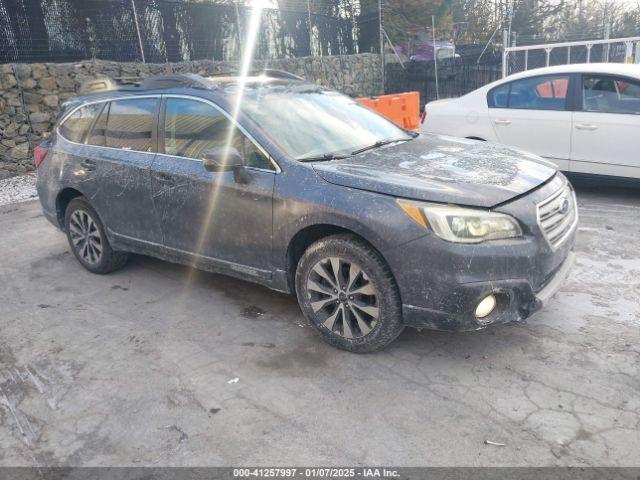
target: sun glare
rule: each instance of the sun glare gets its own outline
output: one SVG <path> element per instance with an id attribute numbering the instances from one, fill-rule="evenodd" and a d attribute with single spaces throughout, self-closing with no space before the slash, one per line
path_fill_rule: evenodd
<path id="1" fill-rule="evenodd" d="M 238 75 L 239 79 L 236 94 L 233 100 L 232 117 L 235 122 L 240 112 L 247 80 L 252 70 L 253 59 L 255 48 L 260 31 L 263 9 L 269 6 L 270 2 L 262 0 L 258 0 L 251 3 L 251 14 L 246 32 L 245 42 L 242 50 L 243 54 Z M 200 255 L 206 255 L 206 244 L 211 238 L 210 232 L 216 212 L 216 206 L 218 202 L 221 184 L 225 175 L 221 172 L 215 174 L 211 189 L 206 211 L 204 215 L 196 246 L 196 253 Z M 230 127 L 225 144 L 225 150 L 227 157 L 234 135 L 234 129 Z M 186 284 L 188 288 L 196 272 L 192 267 Z"/>

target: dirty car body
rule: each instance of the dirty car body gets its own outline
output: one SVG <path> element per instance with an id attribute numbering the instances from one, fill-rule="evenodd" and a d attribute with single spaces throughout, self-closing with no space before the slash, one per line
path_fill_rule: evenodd
<path id="1" fill-rule="evenodd" d="M 578 214 L 573 191 L 567 179 L 549 163 L 525 152 L 471 140 L 406 132 L 348 98 L 299 79 L 268 75 L 247 79 L 200 79 L 195 86 L 175 85 L 109 91 L 74 100 L 66 109 L 44 150 L 38 169 L 38 191 L 46 218 L 67 232 L 72 249 L 84 267 L 101 274 L 124 264 L 124 252 L 139 253 L 253 281 L 279 291 L 295 293 L 307 318 L 329 344 L 352 351 L 370 351 L 387 345 L 406 326 L 447 330 L 476 330 L 491 324 L 525 320 L 553 295 L 570 270 Z M 478 314 L 479 303 L 492 296 L 489 313 Z M 224 138 L 223 155 L 210 138 Z"/>

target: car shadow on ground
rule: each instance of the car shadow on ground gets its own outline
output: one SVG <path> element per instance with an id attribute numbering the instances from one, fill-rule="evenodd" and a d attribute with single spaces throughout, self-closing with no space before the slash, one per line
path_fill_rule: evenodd
<path id="1" fill-rule="evenodd" d="M 177 290 L 199 289 L 222 295 L 227 303 L 237 306 L 238 318 L 233 321 L 270 321 L 305 327 L 306 332 L 312 332 L 298 305 L 295 296 L 271 290 L 263 286 L 224 275 L 199 270 L 186 266 L 173 264 L 142 255 L 133 255 L 125 270 L 149 269 L 163 276 L 173 278 Z M 384 350 L 373 355 L 394 355 L 400 353 L 415 353 L 422 356 L 429 352 L 436 352 L 449 358 L 467 361 L 473 358 L 487 358 L 503 349 L 513 350 L 531 341 L 525 322 L 517 324 L 496 325 L 480 331 L 460 332 L 449 332 L 406 328 L 396 341 Z M 284 346 L 284 350 L 312 349 L 316 355 L 334 356 L 340 352 L 325 344 L 315 333 L 302 335 L 302 329 L 298 329 L 299 335 L 288 338 L 292 345 Z"/>
<path id="2" fill-rule="evenodd" d="M 568 178 L 578 194 L 599 194 L 612 200 L 618 198 L 628 201 L 634 198 L 640 198 L 640 179 L 624 179 L 615 177 L 611 177 L 584 175 L 566 173 Z"/>

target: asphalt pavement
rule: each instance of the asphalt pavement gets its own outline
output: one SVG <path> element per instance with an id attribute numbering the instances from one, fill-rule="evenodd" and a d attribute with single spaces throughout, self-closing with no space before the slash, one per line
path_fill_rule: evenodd
<path id="1" fill-rule="evenodd" d="M 386 351 L 365 355 L 348 354 L 325 345 L 306 324 L 294 298 L 252 284 L 135 255 L 124 270 L 105 276 L 94 275 L 81 268 L 67 248 L 66 238 L 43 218 L 37 201 L 0 206 L 0 465 L 217 465 L 301 465 L 502 466 L 559 465 L 638 466 L 640 444 L 640 191 L 579 190 L 580 219 L 576 266 L 564 287 L 544 310 L 524 324 L 499 326 L 479 332 L 449 333 L 408 330 Z"/>

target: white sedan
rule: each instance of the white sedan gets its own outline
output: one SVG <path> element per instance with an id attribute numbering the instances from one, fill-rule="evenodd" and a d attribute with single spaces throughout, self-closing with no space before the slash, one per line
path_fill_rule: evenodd
<path id="1" fill-rule="evenodd" d="M 512 75 L 487 85 L 459 98 L 431 102 L 426 105 L 426 114 L 421 131 L 445 134 L 507 144 L 536 154 L 554 162 L 563 171 L 640 179 L 640 65 L 607 63 L 609 64 L 577 64 L 540 68 Z"/>

